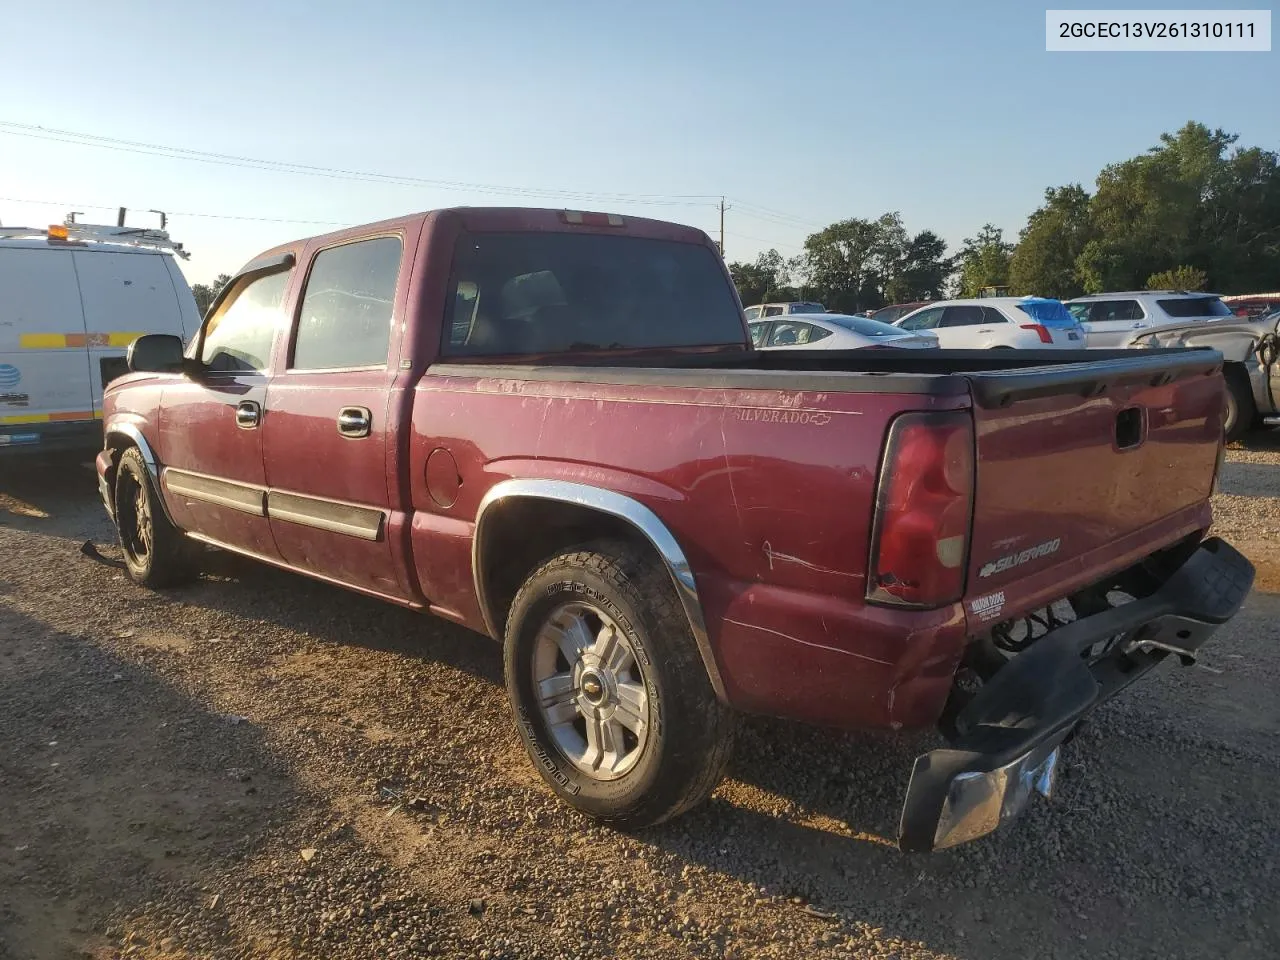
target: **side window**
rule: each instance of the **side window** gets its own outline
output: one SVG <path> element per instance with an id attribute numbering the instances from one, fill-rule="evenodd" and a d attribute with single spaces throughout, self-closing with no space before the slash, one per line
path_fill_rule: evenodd
<path id="1" fill-rule="evenodd" d="M 1144 314 L 1140 305 L 1137 300 L 1115 300 L 1111 301 L 1095 301 L 1090 305 L 1089 322 L 1128 321 L 1140 320 L 1144 318 Z"/>
<path id="2" fill-rule="evenodd" d="M 959 305 L 945 308 L 941 321 L 940 326 L 946 328 L 980 325 L 984 322 L 983 307 L 974 305 Z"/>
<path id="3" fill-rule="evenodd" d="M 744 313 L 747 320 L 750 321 L 758 320 L 760 317 L 761 307 L 757 306 L 752 306 L 744 309 Z"/>
<path id="4" fill-rule="evenodd" d="M 931 329 L 936 328 L 945 308 L 936 307 L 923 310 L 901 323 L 901 329 L 912 331 Z"/>
<path id="5" fill-rule="evenodd" d="M 800 345 L 809 342 L 810 336 L 813 329 L 809 324 L 790 322 L 776 322 L 768 342 L 770 346 L 781 346 Z"/>
<path id="6" fill-rule="evenodd" d="M 233 292 L 206 324 L 201 359 L 211 373 L 235 373 L 265 371 L 270 363 L 272 347 L 277 330 L 281 327 L 281 307 L 292 271 L 284 271 L 254 279 Z"/>
<path id="7" fill-rule="evenodd" d="M 386 365 L 396 287 L 403 246 L 399 237 L 381 237 L 354 242 L 320 251 L 315 257 L 306 284 L 295 336 L 291 369 L 308 370 L 378 366 Z"/>
<path id="8" fill-rule="evenodd" d="M 981 308 L 983 315 L 982 324 L 999 324 L 1009 322 L 1007 318 L 998 310 L 992 307 L 983 306 Z"/>
<path id="9" fill-rule="evenodd" d="M 763 316 L 767 317 L 778 316 L 784 314 L 784 308 L 781 306 L 769 306 L 764 308 L 763 312 Z"/>
<path id="10" fill-rule="evenodd" d="M 763 344 L 767 330 L 769 325 L 761 322 L 756 322 L 749 325 L 750 334 L 753 346 L 759 348 Z"/>
<path id="11" fill-rule="evenodd" d="M 832 335 L 832 331 L 815 325 L 810 327 L 811 332 L 807 342 L 812 343 L 822 340 Z"/>

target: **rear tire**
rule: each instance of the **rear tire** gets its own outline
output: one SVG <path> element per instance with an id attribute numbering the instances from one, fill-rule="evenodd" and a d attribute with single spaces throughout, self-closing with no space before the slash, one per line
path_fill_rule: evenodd
<path id="1" fill-rule="evenodd" d="M 140 451 L 134 446 L 124 451 L 118 464 L 114 495 L 115 516 L 119 540 L 128 575 L 135 583 L 152 588 L 163 588 L 188 582 L 197 576 L 194 547 L 181 531 L 170 523 Z"/>
<path id="2" fill-rule="evenodd" d="M 1224 417 L 1224 432 L 1225 442 L 1230 443 L 1242 439 L 1251 428 L 1256 420 L 1257 413 L 1248 376 L 1242 371 L 1229 366 L 1224 371 L 1226 406 Z"/>
<path id="3" fill-rule="evenodd" d="M 518 591 L 511 608 L 504 641 L 504 664 L 508 694 L 526 749 L 542 777 L 563 800 L 597 820 L 623 828 L 641 828 L 672 818 L 705 801 L 722 778 L 733 748 L 736 717 L 717 699 L 682 607 L 665 568 L 655 557 L 624 542 L 594 542 L 555 556 L 537 568 Z"/>

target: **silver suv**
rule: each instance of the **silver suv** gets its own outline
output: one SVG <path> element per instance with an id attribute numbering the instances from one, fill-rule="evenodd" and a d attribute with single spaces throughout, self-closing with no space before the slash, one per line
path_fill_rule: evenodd
<path id="1" fill-rule="evenodd" d="M 1174 290 L 1157 290 L 1095 294 L 1066 301 L 1066 306 L 1085 330 L 1089 347 L 1120 347 L 1139 331 L 1167 324 L 1178 324 L 1196 320 L 1218 319 L 1233 316 L 1232 311 L 1218 295 Z"/>

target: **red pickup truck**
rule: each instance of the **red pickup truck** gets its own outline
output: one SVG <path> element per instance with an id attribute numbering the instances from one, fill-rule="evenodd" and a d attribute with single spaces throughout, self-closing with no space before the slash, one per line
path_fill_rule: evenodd
<path id="1" fill-rule="evenodd" d="M 105 397 L 105 447 L 96 459 L 100 489 L 133 580 L 159 588 L 196 575 L 202 545 L 212 545 L 460 623 L 503 643 L 508 696 L 528 752 L 553 791 L 590 816 L 628 828 L 660 822 L 706 799 L 724 773 L 741 711 L 846 728 L 941 728 L 951 745 L 918 758 L 908 786 L 898 842 L 907 851 L 942 848 L 988 833 L 1051 784 L 1061 745 L 1094 707 L 1170 655 L 1185 661 L 1240 605 L 1254 578 L 1249 561 L 1206 531 L 1222 448 L 1223 360 L 1215 350 L 755 352 L 725 263 L 704 232 L 664 222 L 572 211 L 466 208 L 418 214 L 284 245 L 253 259 L 219 294 L 190 345 L 160 334 L 139 338 Z"/>

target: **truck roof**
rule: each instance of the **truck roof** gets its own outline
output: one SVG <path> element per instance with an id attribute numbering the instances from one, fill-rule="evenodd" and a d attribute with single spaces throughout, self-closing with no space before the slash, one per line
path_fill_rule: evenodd
<path id="1" fill-rule="evenodd" d="M 709 236 L 700 229 L 671 222 L 633 216 L 557 208 L 459 206 L 418 212 L 358 225 L 327 233 L 298 238 L 261 252 L 249 262 L 297 249 L 300 244 L 315 241 L 323 245 L 380 230 L 392 231 L 424 221 L 454 216 L 460 219 L 465 230 L 477 232 L 556 232 L 573 231 L 672 240 L 689 243 L 710 244 Z"/>

